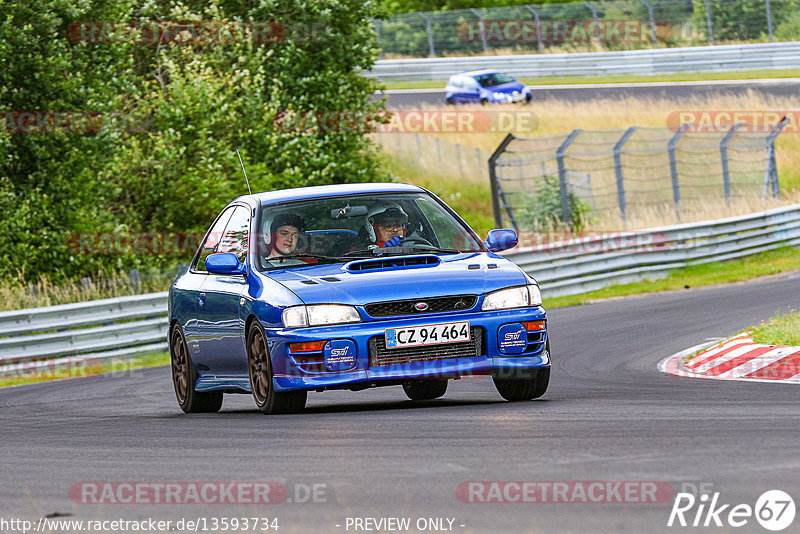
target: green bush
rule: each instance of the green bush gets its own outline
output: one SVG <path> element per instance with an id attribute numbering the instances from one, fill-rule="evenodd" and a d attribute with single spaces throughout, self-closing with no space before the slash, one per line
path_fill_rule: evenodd
<path id="1" fill-rule="evenodd" d="M 371 101 L 377 83 L 357 72 L 370 68 L 377 54 L 371 17 L 381 16 L 375 4 L 358 0 L 264 0 L 257 3 L 234 0 L 184 3 L 174 0 L 136 5 L 126 0 L 71 2 L 64 0 L 33 0 L 4 5 L 0 26 L 0 110 L 86 111 L 102 115 L 102 129 L 95 133 L 19 134 L 0 127 L 0 241 L 0 277 L 73 277 L 101 270 L 170 265 L 177 258 L 148 255 L 73 254 L 68 243 L 75 232 L 173 232 L 205 230 L 224 204 L 247 191 L 234 148 L 242 151 L 254 192 L 309 185 L 388 180 L 379 165 L 375 149 L 362 130 L 324 129 L 313 123 L 297 130 L 282 128 L 277 118 L 289 113 L 346 112 L 359 115 L 366 125 L 380 120 L 383 103 Z M 265 42 L 243 39 L 230 42 L 77 42 L 68 38 L 70 25 L 80 21 L 270 21 L 283 31 L 280 38 Z"/>
<path id="2" fill-rule="evenodd" d="M 567 228 L 575 232 L 580 232 L 585 228 L 591 209 L 589 204 L 577 197 L 572 190 L 568 190 L 568 195 L 571 219 L 564 222 L 562 210 L 560 188 L 557 177 L 547 177 L 533 194 L 522 195 L 523 201 L 515 210 L 518 221 L 521 226 L 536 231 L 548 231 Z"/>

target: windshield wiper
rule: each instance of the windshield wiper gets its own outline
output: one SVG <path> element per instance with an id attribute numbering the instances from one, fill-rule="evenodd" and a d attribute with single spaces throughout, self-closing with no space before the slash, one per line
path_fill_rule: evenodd
<path id="1" fill-rule="evenodd" d="M 388 247 L 382 248 L 366 249 L 358 250 L 346 253 L 345 256 L 350 257 L 359 254 L 371 254 L 375 256 L 384 254 L 393 255 L 406 254 L 414 252 L 449 253 L 468 253 L 483 252 L 480 250 L 463 250 L 440 248 L 429 245 L 409 245 L 411 246 Z"/>
<path id="2" fill-rule="evenodd" d="M 340 261 L 347 259 L 350 259 L 349 253 L 344 256 L 331 256 L 315 254 L 305 253 L 301 253 L 288 256 L 286 257 L 291 258 L 306 258 L 323 260 Z M 367 257 L 366 255 L 361 257 Z M 356 257 L 355 255 L 351 257 Z"/>
<path id="3" fill-rule="evenodd" d="M 373 256 L 377 254 L 381 254 L 384 249 L 380 248 L 371 248 L 365 249 L 355 250 L 345 253 L 343 257 L 369 257 Z"/>
<path id="4" fill-rule="evenodd" d="M 410 248 L 414 250 L 443 253 L 470 253 L 483 252 L 480 250 L 471 250 L 473 249 L 463 250 L 453 249 L 441 248 L 425 245 L 411 245 L 413 246 L 403 248 Z"/>

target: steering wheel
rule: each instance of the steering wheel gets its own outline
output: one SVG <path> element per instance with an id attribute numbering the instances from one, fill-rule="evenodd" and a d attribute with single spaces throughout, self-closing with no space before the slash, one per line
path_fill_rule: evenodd
<path id="1" fill-rule="evenodd" d="M 434 248 L 432 244 L 427 240 L 421 237 L 417 236 L 410 236 L 402 239 L 402 245 L 413 245 L 418 244 Z"/>

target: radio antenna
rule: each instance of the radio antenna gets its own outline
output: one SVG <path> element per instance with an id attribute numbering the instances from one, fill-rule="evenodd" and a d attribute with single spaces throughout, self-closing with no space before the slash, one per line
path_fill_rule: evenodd
<path id="1" fill-rule="evenodd" d="M 240 154 L 238 150 L 238 148 L 236 148 L 237 155 L 239 158 L 240 162 L 245 178 L 248 189 L 248 193 L 252 196 L 252 193 L 249 182 L 243 162 Z"/>

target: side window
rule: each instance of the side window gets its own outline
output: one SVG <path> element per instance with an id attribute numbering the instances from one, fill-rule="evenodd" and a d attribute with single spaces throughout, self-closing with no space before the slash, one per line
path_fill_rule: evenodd
<path id="1" fill-rule="evenodd" d="M 465 80 L 465 87 L 469 89 L 476 89 L 479 87 L 478 82 L 473 78 L 467 77 L 463 80 Z"/>
<path id="2" fill-rule="evenodd" d="M 235 254 L 240 262 L 244 262 L 247 255 L 249 238 L 250 212 L 248 208 L 241 206 L 237 206 L 224 231 L 220 242 L 216 252 L 230 252 Z"/>
<path id="3" fill-rule="evenodd" d="M 234 211 L 232 207 L 223 212 L 221 216 L 217 220 L 211 229 L 202 245 L 195 269 L 199 271 L 205 271 L 205 261 L 206 257 L 214 252 L 222 237 L 226 225 Z"/>

